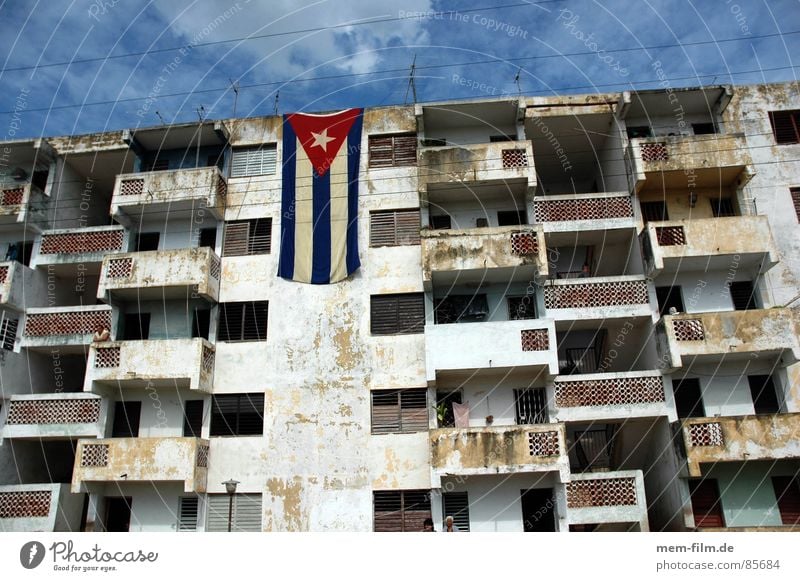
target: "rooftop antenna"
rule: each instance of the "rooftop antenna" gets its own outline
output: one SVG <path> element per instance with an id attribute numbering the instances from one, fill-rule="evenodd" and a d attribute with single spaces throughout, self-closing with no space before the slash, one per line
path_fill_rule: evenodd
<path id="1" fill-rule="evenodd" d="M 410 69 L 409 79 L 406 94 L 404 100 L 405 103 L 407 103 L 409 88 L 412 92 L 414 104 L 418 103 L 417 102 L 417 96 L 415 80 L 415 71 L 416 54 L 415 53 Z"/>
<path id="2" fill-rule="evenodd" d="M 159 111 L 157 111 L 156 109 L 155 114 L 159 119 L 162 125 L 167 125 L 166 121 L 163 118 Z"/>
<path id="3" fill-rule="evenodd" d="M 521 96 L 521 90 L 520 79 L 521 67 L 519 67 L 513 82 L 517 83 L 516 84 L 518 91 L 518 96 Z"/>
<path id="4" fill-rule="evenodd" d="M 277 116 L 279 115 L 279 91 L 277 91 L 275 96 L 274 103 L 274 115 Z"/>
<path id="5" fill-rule="evenodd" d="M 232 117 L 235 118 L 236 116 L 236 112 L 238 100 L 239 90 L 239 85 L 238 81 L 234 82 L 233 80 L 229 78 L 230 84 L 231 82 L 231 87 L 235 95 L 234 100 Z"/>
<path id="6" fill-rule="evenodd" d="M 204 121 L 205 108 L 202 105 L 196 109 L 199 119 L 199 123 L 198 127 L 197 134 L 198 139 L 196 149 L 196 168 L 200 167 L 199 163 L 200 155 L 202 124 Z"/>

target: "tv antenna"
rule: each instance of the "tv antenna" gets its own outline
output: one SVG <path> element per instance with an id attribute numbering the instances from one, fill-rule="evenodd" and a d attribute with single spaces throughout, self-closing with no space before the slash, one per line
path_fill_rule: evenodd
<path id="1" fill-rule="evenodd" d="M 415 71 L 416 53 L 414 56 L 410 69 L 409 79 L 406 94 L 404 100 L 405 103 L 407 103 L 408 93 L 410 89 L 412 92 L 414 105 L 417 103 L 417 96 L 415 80 Z"/>

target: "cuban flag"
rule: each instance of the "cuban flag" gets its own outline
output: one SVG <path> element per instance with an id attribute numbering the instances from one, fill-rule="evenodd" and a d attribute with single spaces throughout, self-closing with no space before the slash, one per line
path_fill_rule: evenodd
<path id="1" fill-rule="evenodd" d="M 325 115 L 301 114 L 284 114 L 283 130 L 282 204 L 281 241 L 278 275 L 283 278 L 305 283 L 322 284 L 334 283 L 345 279 L 360 267 L 358 252 L 358 183 L 363 109 L 358 108 Z"/>

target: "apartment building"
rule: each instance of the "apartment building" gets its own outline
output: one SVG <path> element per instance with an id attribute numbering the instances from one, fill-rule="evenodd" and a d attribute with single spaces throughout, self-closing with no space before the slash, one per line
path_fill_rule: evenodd
<path id="1" fill-rule="evenodd" d="M 279 278 L 284 120 L 280 117 L 235 119 L 2 143 L 0 174 L 0 377 L 0 531 L 422 531 L 427 518 L 440 530 L 449 515 L 460 531 L 796 530 L 800 525 L 800 350 L 797 309 L 800 300 L 800 96 L 794 83 L 450 102 L 364 109 L 357 212 L 360 268 L 340 283 L 306 284 Z"/>

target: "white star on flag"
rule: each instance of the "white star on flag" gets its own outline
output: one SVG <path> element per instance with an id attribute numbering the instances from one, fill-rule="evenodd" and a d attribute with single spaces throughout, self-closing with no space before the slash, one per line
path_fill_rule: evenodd
<path id="1" fill-rule="evenodd" d="M 320 133 L 310 132 L 314 139 L 314 143 L 311 145 L 312 147 L 319 146 L 325 151 L 327 150 L 327 144 L 332 141 L 335 141 L 335 138 L 327 136 L 328 129 L 326 128 Z"/>

